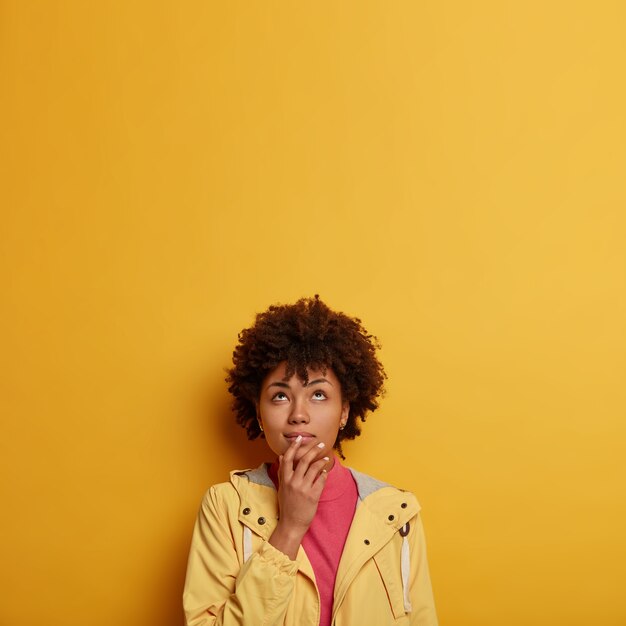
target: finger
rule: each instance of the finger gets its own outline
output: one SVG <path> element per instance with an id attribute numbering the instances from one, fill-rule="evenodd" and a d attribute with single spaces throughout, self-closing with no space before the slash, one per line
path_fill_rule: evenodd
<path id="1" fill-rule="evenodd" d="M 294 460 L 297 449 L 301 446 L 302 437 L 298 435 L 291 443 L 287 450 L 284 454 L 280 469 L 282 469 L 283 475 L 293 473 L 294 465 Z"/>
<path id="2" fill-rule="evenodd" d="M 326 451 L 324 450 L 325 444 L 322 442 L 310 448 L 302 457 L 299 461 L 294 471 L 294 477 L 299 478 L 303 478 L 307 471 L 310 464 L 318 460 Z"/>
<path id="3" fill-rule="evenodd" d="M 316 479 L 311 487 L 311 492 L 316 498 L 320 498 L 327 480 L 328 478 L 328 472 L 324 467 L 318 475 Z"/>
<path id="4" fill-rule="evenodd" d="M 330 458 L 326 456 L 311 463 L 310 463 L 308 468 L 304 476 L 304 481 L 312 485 L 319 477 L 321 473 L 327 473 L 329 468 Z"/>
<path id="5" fill-rule="evenodd" d="M 285 454 L 279 456 L 278 475 L 279 485 L 282 485 L 285 481 L 287 473 L 287 468 L 289 464 L 285 457 L 287 455 Z"/>

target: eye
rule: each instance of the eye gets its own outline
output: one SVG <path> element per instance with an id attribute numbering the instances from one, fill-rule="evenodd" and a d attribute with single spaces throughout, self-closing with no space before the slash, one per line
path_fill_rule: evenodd
<path id="1" fill-rule="evenodd" d="M 272 400 L 275 400 L 282 401 L 287 399 L 287 397 L 285 393 L 281 391 L 279 391 L 272 396 Z"/>
<path id="2" fill-rule="evenodd" d="M 321 390 L 315 390 L 313 394 L 313 398 L 319 400 L 326 399 L 326 394 Z"/>

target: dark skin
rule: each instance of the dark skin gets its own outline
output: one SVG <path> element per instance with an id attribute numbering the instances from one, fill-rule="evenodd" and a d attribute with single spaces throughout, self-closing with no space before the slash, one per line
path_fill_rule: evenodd
<path id="1" fill-rule="evenodd" d="M 282 362 L 266 375 L 256 406 L 259 423 L 263 429 L 268 446 L 278 457 L 278 500 L 280 515 L 277 526 L 269 540 L 272 545 L 294 560 L 304 537 L 314 518 L 327 478 L 327 473 L 333 466 L 335 459 L 329 452 L 337 438 L 340 428 L 346 424 L 349 413 L 349 405 L 343 398 L 340 382 L 330 367 L 324 371 L 309 368 L 307 383 L 295 376 L 287 377 L 286 363 Z"/>

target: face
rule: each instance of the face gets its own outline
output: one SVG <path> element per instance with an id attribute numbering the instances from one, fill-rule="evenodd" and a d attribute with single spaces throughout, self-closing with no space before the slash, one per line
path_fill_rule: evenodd
<path id="1" fill-rule="evenodd" d="M 309 383 L 305 386 L 295 373 L 290 379 L 285 380 L 287 363 L 283 362 L 270 372 L 263 381 L 257 407 L 257 414 L 268 445 L 272 451 L 278 455 L 284 454 L 295 438 L 300 434 L 303 438 L 296 455 L 296 461 L 313 446 L 323 442 L 329 457 L 341 425 L 345 425 L 349 412 L 349 403 L 342 401 L 342 392 L 340 383 L 333 371 L 329 367 L 324 374 L 321 370 L 308 369 Z"/>

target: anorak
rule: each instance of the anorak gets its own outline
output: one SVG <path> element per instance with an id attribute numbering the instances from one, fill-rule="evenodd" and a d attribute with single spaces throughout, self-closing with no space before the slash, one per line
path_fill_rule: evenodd
<path id="1" fill-rule="evenodd" d="M 267 472 L 267 467 L 263 465 L 257 469 L 231 472 L 230 482 L 212 486 L 203 498 L 193 534 L 183 598 L 187 626 L 318 626 L 320 606 L 314 573 L 304 550 L 300 548 L 295 562 L 268 542 L 278 520 L 277 492 Z M 351 469 L 358 489 L 358 502 L 339 566 L 334 590 L 333 626 L 437 626 L 419 504 L 413 494 L 397 489 Z"/>

